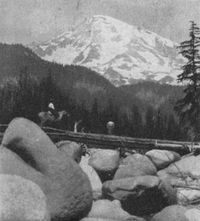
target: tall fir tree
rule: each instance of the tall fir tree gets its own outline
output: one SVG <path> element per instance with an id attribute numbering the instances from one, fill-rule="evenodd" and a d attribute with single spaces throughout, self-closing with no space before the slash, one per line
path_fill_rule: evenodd
<path id="1" fill-rule="evenodd" d="M 144 137 L 147 138 L 153 138 L 154 136 L 155 120 L 154 111 L 152 106 L 149 106 L 147 109 L 145 116 L 145 130 Z"/>
<path id="2" fill-rule="evenodd" d="M 56 90 L 53 80 L 51 69 L 48 69 L 48 71 L 46 77 L 41 81 L 40 86 L 42 101 L 41 106 L 41 110 L 46 110 L 49 102 L 50 102 L 50 99 L 54 99 L 55 101 L 55 96 L 56 92 L 55 92 Z"/>
<path id="3" fill-rule="evenodd" d="M 38 87 L 39 89 L 39 84 L 37 79 L 33 77 L 26 67 L 24 67 L 21 71 L 21 72 L 17 81 L 18 85 L 16 90 L 14 106 L 13 107 L 13 114 L 15 114 L 15 116 L 28 118 L 34 121 L 36 121 L 37 117 L 37 113 L 39 112 L 40 107 L 39 102 L 40 104 L 40 97 Z"/>
<path id="4" fill-rule="evenodd" d="M 90 120 L 91 124 L 91 129 L 93 133 L 98 133 L 99 131 L 99 123 L 100 125 L 99 118 L 99 112 L 98 101 L 99 100 L 95 99 L 92 107 L 91 114 L 91 122 Z"/>
<path id="5" fill-rule="evenodd" d="M 139 111 L 139 108 L 135 105 L 133 105 L 132 110 L 132 119 L 131 126 L 132 132 L 131 130 L 132 134 L 130 134 L 134 137 L 141 137 L 142 135 L 143 128 L 142 125 L 142 119 L 141 115 Z"/>
<path id="6" fill-rule="evenodd" d="M 155 128 L 154 134 L 156 139 L 163 139 L 164 137 L 164 118 L 163 114 L 159 108 L 156 113 Z"/>
<path id="7" fill-rule="evenodd" d="M 180 117 L 180 121 L 186 130 L 194 135 L 193 138 L 198 134 L 200 121 L 199 122 L 200 116 L 200 58 L 199 54 L 200 38 L 200 29 L 194 21 L 191 21 L 191 26 L 189 32 L 190 39 L 186 41 L 182 42 L 178 48 L 180 51 L 179 53 L 187 60 L 186 64 L 182 66 L 182 73 L 178 77 L 179 82 L 187 83 L 186 87 L 184 91 L 185 96 L 181 99 L 176 102 L 175 109 Z"/>

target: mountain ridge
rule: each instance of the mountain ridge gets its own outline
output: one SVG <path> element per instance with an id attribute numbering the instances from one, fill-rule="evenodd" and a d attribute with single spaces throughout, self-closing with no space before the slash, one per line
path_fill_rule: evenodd
<path id="1" fill-rule="evenodd" d="M 118 86 L 135 83 L 142 80 L 157 81 L 155 82 L 163 83 L 176 84 L 177 75 L 180 71 L 180 67 L 183 62 L 183 58 L 177 52 L 176 48 L 177 44 L 152 32 L 126 23 L 108 16 L 97 15 L 89 19 L 87 19 L 69 32 L 65 32 L 52 40 L 39 44 L 28 45 L 34 52 L 42 58 L 49 61 L 53 61 L 64 65 L 69 64 L 79 65 L 87 67 L 99 73 L 106 78 L 116 86 Z"/>

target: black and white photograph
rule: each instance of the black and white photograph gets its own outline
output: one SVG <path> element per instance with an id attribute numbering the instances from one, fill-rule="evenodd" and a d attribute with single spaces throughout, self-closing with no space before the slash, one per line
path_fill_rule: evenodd
<path id="1" fill-rule="evenodd" d="M 200 221 L 200 0 L 0 0 L 0 181 L 0 221 Z"/>

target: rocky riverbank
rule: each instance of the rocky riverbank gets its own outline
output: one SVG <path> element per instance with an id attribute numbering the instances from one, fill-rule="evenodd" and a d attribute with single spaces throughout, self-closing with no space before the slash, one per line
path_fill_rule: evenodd
<path id="1" fill-rule="evenodd" d="M 100 149 L 90 149 L 90 155 L 83 156 L 82 145 L 73 142 L 65 141 L 55 145 L 46 134 L 34 123 L 28 120 L 21 118 L 17 118 L 12 121 L 5 132 L 0 149 L 0 221 L 14 221 L 18 220 L 22 221 L 80 221 L 142 221 L 146 220 L 157 221 L 200 221 L 200 156 L 189 155 L 181 156 L 173 151 L 157 150 L 152 150 L 144 154 L 135 153 L 129 155 L 121 159 L 118 150 Z"/>

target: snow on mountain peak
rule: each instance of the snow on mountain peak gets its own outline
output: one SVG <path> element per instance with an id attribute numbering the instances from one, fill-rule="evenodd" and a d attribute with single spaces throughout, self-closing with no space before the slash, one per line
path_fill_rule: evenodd
<path id="1" fill-rule="evenodd" d="M 182 64 L 183 60 L 181 56 L 177 54 L 176 44 L 168 39 L 162 37 L 157 34 L 141 28 L 133 26 L 111 17 L 102 15 L 96 15 L 89 19 L 86 19 L 80 24 L 68 32 L 61 34 L 56 38 L 44 43 L 32 46 L 31 47 L 36 53 L 44 59 L 64 64 L 74 64 L 88 67 L 96 71 L 108 79 L 117 86 L 136 82 L 142 80 L 154 80 L 163 83 L 176 83 L 177 74 L 180 72 L 180 64 Z"/>

